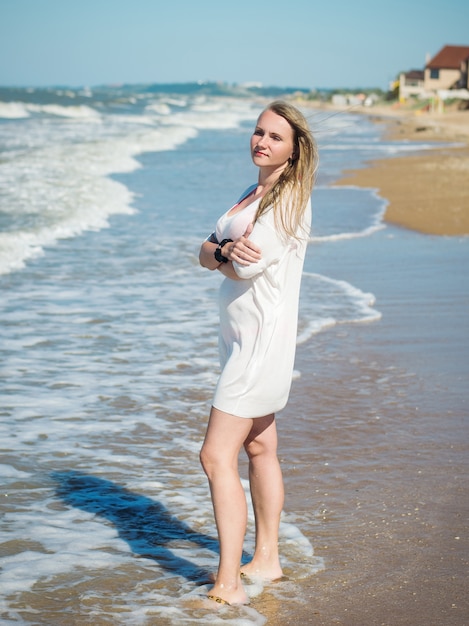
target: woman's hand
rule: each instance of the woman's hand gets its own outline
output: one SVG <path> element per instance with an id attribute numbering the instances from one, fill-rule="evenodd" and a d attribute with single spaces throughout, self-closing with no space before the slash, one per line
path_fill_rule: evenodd
<path id="1" fill-rule="evenodd" d="M 257 263 L 261 258 L 261 251 L 259 247 L 248 239 L 253 229 L 253 224 L 249 224 L 247 227 L 245 233 L 240 238 L 233 242 L 227 243 L 223 248 L 221 252 L 223 256 L 227 257 L 230 261 L 235 262 L 241 265 L 247 266 L 253 263 Z"/>
<path id="2" fill-rule="evenodd" d="M 218 245 L 207 239 L 202 245 L 199 254 L 200 265 L 212 271 L 217 269 L 226 276 L 235 280 L 240 280 L 233 267 L 232 262 L 234 261 L 240 265 L 247 266 L 258 262 L 261 258 L 261 249 L 248 239 L 253 229 L 253 225 L 249 224 L 245 232 L 237 241 L 227 243 L 221 250 L 222 255 L 228 258 L 230 262 L 226 263 L 220 263 L 215 259 L 214 253 Z"/>

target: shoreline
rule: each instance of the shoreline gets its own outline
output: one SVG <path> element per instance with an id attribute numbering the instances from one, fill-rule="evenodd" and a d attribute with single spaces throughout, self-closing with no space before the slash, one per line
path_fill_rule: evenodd
<path id="1" fill-rule="evenodd" d="M 413 154 L 369 161 L 364 169 L 346 170 L 335 186 L 355 186 L 375 189 L 388 202 L 383 219 L 388 223 L 426 234 L 442 236 L 462 236 L 469 235 L 469 138 L 469 111 L 454 111 L 442 114 L 422 113 L 416 115 L 413 111 L 376 106 L 356 113 L 368 115 L 374 123 L 386 125 L 385 137 L 391 141 L 436 142 L 445 144 Z"/>
<path id="2" fill-rule="evenodd" d="M 465 307 L 467 290 L 463 288 L 468 248 L 450 237 L 424 237 L 413 233 L 428 232 L 441 236 L 447 225 L 441 223 L 456 195 L 444 174 L 432 213 L 425 204 L 428 195 L 435 194 L 435 171 L 456 171 L 463 187 L 461 196 L 467 214 L 469 210 L 467 176 L 456 167 L 469 162 L 469 134 L 462 147 L 446 146 L 371 162 L 352 174 L 345 173 L 339 183 L 375 188 L 389 203 L 384 219 L 410 230 L 383 229 L 368 239 L 365 246 L 356 239 L 343 250 L 340 260 L 329 259 L 334 271 L 346 280 L 374 293 L 382 318 L 374 323 L 332 327 L 297 349 L 297 366 L 302 376 L 295 382 L 284 420 L 278 421 L 286 494 L 286 510 L 295 511 L 313 545 L 314 554 L 324 559 L 325 567 L 309 580 L 297 582 L 302 591 L 295 606 L 288 602 L 271 610 L 272 597 L 266 594 L 258 603 L 270 626 L 290 626 L 309 621 L 320 626 L 438 626 L 463 626 L 468 609 L 465 581 L 468 549 L 467 524 L 467 433 L 465 381 L 468 375 Z M 384 124 L 389 138 L 449 142 L 462 141 L 460 130 L 416 130 L 417 120 L 397 116 L 393 118 L 376 115 L 375 122 Z M 394 222 L 391 210 L 404 206 L 401 222 Z M 400 176 L 409 187 L 402 192 L 394 177 Z M 456 223 L 458 236 L 469 233 Z M 317 363 L 316 354 L 327 355 Z"/>
<path id="3" fill-rule="evenodd" d="M 323 558 L 326 566 L 311 579 L 297 582 L 301 590 L 294 602 L 275 605 L 268 592 L 255 603 L 268 618 L 267 626 L 294 626 L 299 623 L 350 626 L 461 626 L 466 623 L 468 604 L 465 583 L 468 548 L 467 525 L 467 435 L 464 382 L 467 378 L 465 294 L 461 294 L 468 249 L 448 237 L 428 238 L 412 234 L 419 228 L 406 231 L 381 230 L 364 245 L 357 240 L 345 248 L 337 266 L 332 256 L 330 263 L 346 279 L 375 293 L 382 318 L 376 323 L 331 327 L 297 349 L 297 366 L 302 376 L 295 382 L 285 418 L 278 421 L 286 494 L 286 510 L 295 511 L 314 547 L 314 554 Z M 457 156 L 459 148 L 443 148 L 409 156 L 382 159 L 383 169 L 398 162 L 402 175 L 412 181 L 421 156 L 430 161 Z M 395 187 L 385 196 L 373 161 L 371 168 L 357 171 L 358 176 L 372 170 L 381 194 L 391 202 Z M 401 120 L 384 119 L 388 132 L 401 131 Z M 315 354 L 327 355 L 318 364 Z M 436 208 L 445 213 L 445 202 Z"/>

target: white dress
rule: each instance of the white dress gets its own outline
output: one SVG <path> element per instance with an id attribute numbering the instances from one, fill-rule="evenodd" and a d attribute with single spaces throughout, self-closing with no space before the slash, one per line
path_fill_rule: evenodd
<path id="1" fill-rule="evenodd" d="M 256 223 L 249 238 L 260 247 L 262 259 L 257 263 L 245 267 L 233 262 L 233 266 L 241 281 L 225 278 L 220 288 L 220 330 L 219 339 L 221 374 L 214 394 L 213 407 L 242 418 L 256 418 L 280 411 L 287 403 L 291 385 L 296 345 L 299 294 L 302 271 L 307 244 L 307 235 L 303 232 L 301 240 L 279 235 L 275 227 L 273 211 L 269 209 Z M 235 240 L 243 234 L 248 224 L 253 222 L 259 203 L 259 199 L 240 211 L 230 215 L 231 209 L 217 221 L 216 236 L 218 241 L 227 238 Z M 311 221 L 311 206 L 309 202 L 304 218 L 308 234 Z M 240 198 L 245 197 L 257 186 L 253 185 Z"/>

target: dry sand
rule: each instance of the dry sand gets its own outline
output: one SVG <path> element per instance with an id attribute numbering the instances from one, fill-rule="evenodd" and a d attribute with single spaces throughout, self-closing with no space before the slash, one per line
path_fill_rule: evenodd
<path id="1" fill-rule="evenodd" d="M 381 196 L 389 201 L 384 218 L 387 222 L 429 234 L 442 235 L 469 235 L 469 111 L 452 111 L 438 114 L 424 113 L 417 115 L 410 110 L 388 107 L 377 107 L 369 110 L 374 121 L 386 124 L 386 133 L 390 139 L 408 140 L 427 143 L 436 142 L 443 144 L 413 155 L 373 161 L 367 168 L 348 172 L 337 184 L 376 188 Z"/>

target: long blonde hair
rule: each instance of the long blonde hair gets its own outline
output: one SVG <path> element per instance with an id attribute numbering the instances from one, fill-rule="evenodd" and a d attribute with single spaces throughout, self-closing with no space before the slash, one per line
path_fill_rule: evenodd
<path id="1" fill-rule="evenodd" d="M 261 200 L 255 218 L 256 222 L 268 209 L 273 208 L 276 227 L 288 236 L 297 238 L 303 225 L 303 218 L 306 207 L 311 195 L 318 162 L 318 153 L 316 144 L 307 121 L 301 112 L 291 104 L 281 101 L 275 101 L 264 110 L 271 111 L 285 119 L 293 129 L 293 139 L 294 147 L 293 156 L 273 186 Z"/>

